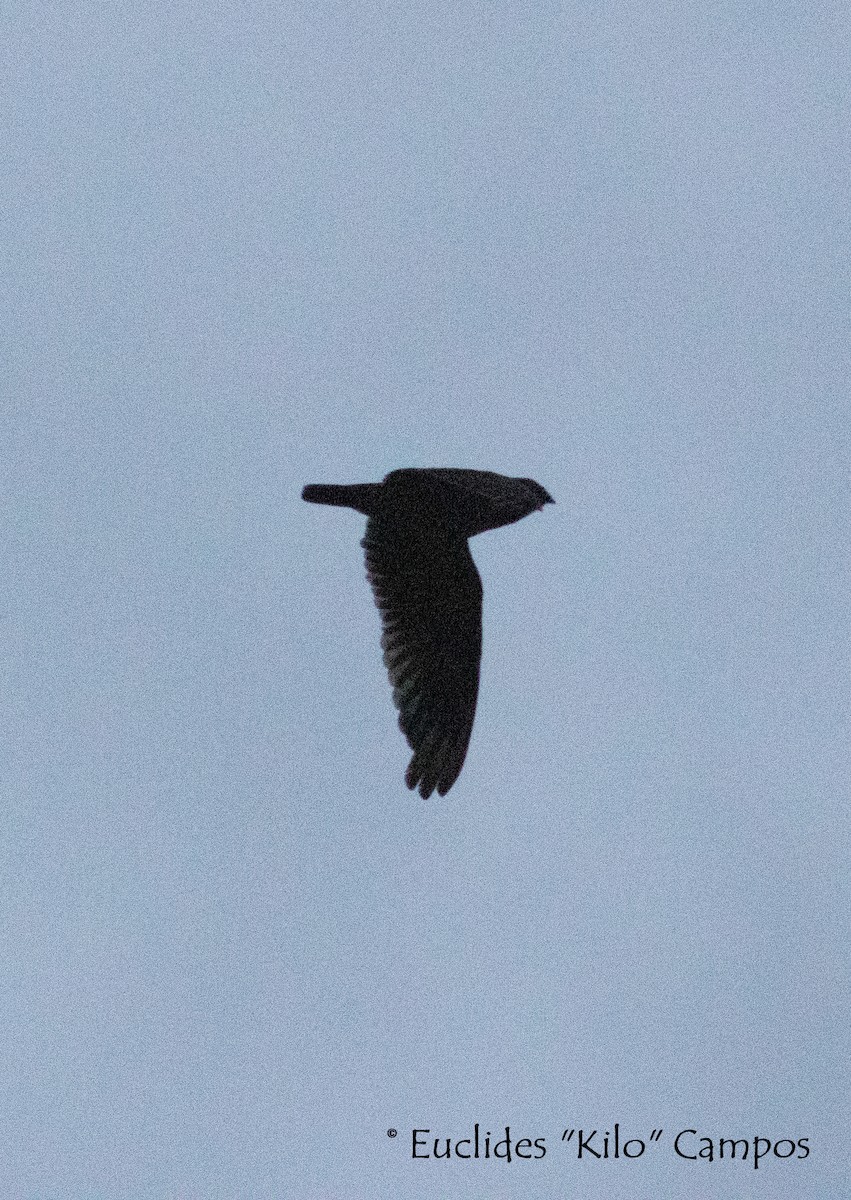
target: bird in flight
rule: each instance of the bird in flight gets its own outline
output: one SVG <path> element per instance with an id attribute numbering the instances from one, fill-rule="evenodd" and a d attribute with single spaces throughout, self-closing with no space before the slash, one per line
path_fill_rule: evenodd
<path id="1" fill-rule="evenodd" d="M 446 795 L 460 774 L 469 744 L 477 702 L 482 638 L 482 584 L 467 543 L 471 536 L 512 523 L 554 502 L 546 490 L 532 479 L 510 477 L 487 471 L 445 468 L 407 468 L 390 472 L 381 483 L 348 485 L 312 484 L 303 488 L 302 499 L 314 503 L 352 508 L 368 517 L 364 541 L 367 574 L 382 621 L 382 648 L 401 728 L 413 752 L 405 777 L 409 789 L 418 788 L 421 796 Z"/>

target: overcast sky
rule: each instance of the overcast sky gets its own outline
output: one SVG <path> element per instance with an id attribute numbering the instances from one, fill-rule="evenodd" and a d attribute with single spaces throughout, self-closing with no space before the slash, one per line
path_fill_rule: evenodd
<path id="1" fill-rule="evenodd" d="M 17 1200 L 510 1199 L 525 1200 L 826 1200 L 844 1195 L 848 1172 L 849 672 L 849 37 L 845 4 L 613 2 L 609 4 L 259 2 L 18 2 L 4 13 L 2 522 L 0 1192 Z M 408 756 L 381 661 L 378 617 L 364 575 L 359 514 L 302 504 L 303 483 L 376 481 L 398 466 L 478 467 L 538 479 L 557 505 L 471 543 L 486 589 L 480 706 L 465 769 L 448 798 L 423 801 L 403 786 Z M 460 1141 L 479 1135 L 543 1140 L 542 1158 L 412 1159 L 412 1129 Z M 640 1157 L 578 1158 L 579 1134 L 616 1126 Z M 707 1161 L 719 1138 L 747 1139 L 748 1160 Z"/>

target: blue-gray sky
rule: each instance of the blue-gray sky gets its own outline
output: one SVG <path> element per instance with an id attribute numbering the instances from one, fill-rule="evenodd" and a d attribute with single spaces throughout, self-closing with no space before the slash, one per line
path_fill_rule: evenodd
<path id="1" fill-rule="evenodd" d="M 5 70 L 2 493 L 2 927 L 0 1191 L 21 1200 L 529 1197 L 578 1200 L 839 1198 L 847 1179 L 849 663 L 849 26 L 843 5 L 563 4 L 111 4 L 66 1 L 12 6 L 2 19 Z M 407 756 L 380 659 L 378 618 L 363 575 L 361 516 L 302 504 L 304 482 L 377 480 L 397 466 L 473 466 L 539 479 L 558 506 L 472 542 L 486 590 L 482 693 L 467 766 L 448 799 L 423 802 L 402 785 Z M 411 1161 L 411 1128 L 464 1139 L 476 1124 L 546 1141 L 541 1161 Z M 709 1163 L 676 1157 L 672 1136 L 691 1127 L 702 1137 L 809 1139 L 809 1157 Z M 578 1161 L 562 1129 L 614 1129 L 663 1137 L 636 1161 Z"/>

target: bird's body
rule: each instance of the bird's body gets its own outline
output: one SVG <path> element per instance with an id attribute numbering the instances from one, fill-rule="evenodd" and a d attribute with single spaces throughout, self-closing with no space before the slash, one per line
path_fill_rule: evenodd
<path id="1" fill-rule="evenodd" d="M 315 503 L 352 507 L 368 517 L 364 546 L 368 576 L 383 623 L 382 646 L 402 729 L 414 753 L 406 774 L 406 784 L 426 798 L 435 790 L 444 796 L 460 774 L 470 739 L 477 700 L 481 646 L 481 582 L 467 544 L 469 536 L 515 522 L 553 500 L 546 491 L 531 479 L 514 479 L 491 472 L 448 468 L 409 468 L 391 472 L 381 484 L 305 486 L 302 498 Z"/>

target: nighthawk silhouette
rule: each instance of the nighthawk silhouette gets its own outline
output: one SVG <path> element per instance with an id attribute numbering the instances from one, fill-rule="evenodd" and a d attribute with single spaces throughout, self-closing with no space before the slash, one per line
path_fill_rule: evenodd
<path id="1" fill-rule="evenodd" d="M 471 536 L 517 521 L 553 501 L 546 489 L 531 479 L 508 477 L 488 471 L 444 468 L 408 468 L 390 472 L 381 483 L 351 485 L 313 484 L 304 487 L 302 498 L 313 503 L 350 507 L 368 516 L 364 541 L 367 573 L 383 623 L 381 643 L 402 731 L 414 753 L 405 776 L 407 786 L 428 798 L 435 789 L 441 797 L 449 791 L 461 771 L 471 735 L 477 701 L 482 637 L 482 584 L 467 543 Z"/>

